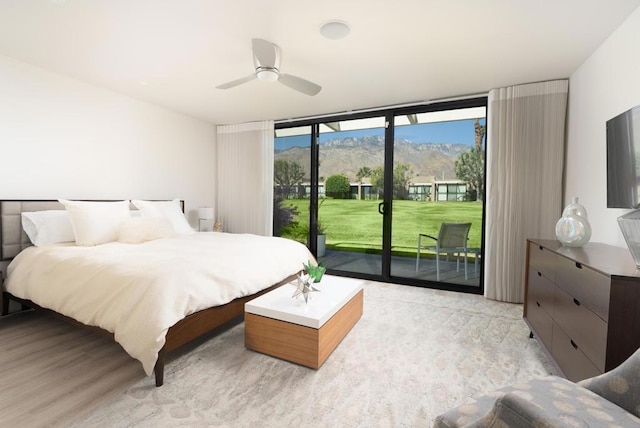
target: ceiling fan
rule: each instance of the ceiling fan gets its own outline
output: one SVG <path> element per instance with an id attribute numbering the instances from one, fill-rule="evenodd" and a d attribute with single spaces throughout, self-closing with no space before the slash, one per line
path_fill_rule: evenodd
<path id="1" fill-rule="evenodd" d="M 262 39 L 252 39 L 253 57 L 255 68 L 255 72 L 248 76 L 217 86 L 218 89 L 228 89 L 250 81 L 256 79 L 266 81 L 277 81 L 290 88 L 308 95 L 313 96 L 320 92 L 321 86 L 309 81 L 296 76 L 282 73 L 279 71 L 281 56 L 281 50 L 277 45 Z"/>

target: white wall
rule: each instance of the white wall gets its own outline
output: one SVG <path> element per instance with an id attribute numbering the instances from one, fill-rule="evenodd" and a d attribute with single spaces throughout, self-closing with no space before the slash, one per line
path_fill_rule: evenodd
<path id="1" fill-rule="evenodd" d="M 215 199 L 215 126 L 211 124 L 72 79 L 0 55 L 0 199 L 53 199 L 62 198 L 101 199 L 166 199 L 179 198 L 185 200 L 185 210 L 192 226 L 197 227 L 197 207 L 212 204 Z"/>
<path id="2" fill-rule="evenodd" d="M 626 244 L 617 224 L 616 218 L 630 210 L 606 209 L 606 121 L 640 103 L 640 7 L 611 35 L 608 39 L 570 78 L 568 127 L 568 139 L 566 156 L 565 205 L 570 202 L 572 196 L 578 196 L 581 203 L 585 206 L 592 229 L 592 242 L 603 242 L 626 248 Z"/>

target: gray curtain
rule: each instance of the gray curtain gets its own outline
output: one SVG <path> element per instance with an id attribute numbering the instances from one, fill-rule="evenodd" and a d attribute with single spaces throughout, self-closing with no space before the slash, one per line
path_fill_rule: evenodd
<path id="1" fill-rule="evenodd" d="M 568 84 L 567 79 L 495 89 L 489 92 L 488 110 L 487 141 L 486 237 L 485 244 L 485 297 L 496 300 L 517 303 L 523 302 L 524 294 L 526 251 L 526 238 L 555 239 L 555 225 L 562 212 L 562 188 Z"/>
<path id="2" fill-rule="evenodd" d="M 231 125 L 222 125 L 217 127 L 216 151 L 217 169 L 217 190 L 216 219 L 222 222 L 223 231 L 234 233 L 250 233 L 268 236 L 272 236 L 273 208 L 273 173 L 274 151 L 274 121 L 265 121 Z"/>

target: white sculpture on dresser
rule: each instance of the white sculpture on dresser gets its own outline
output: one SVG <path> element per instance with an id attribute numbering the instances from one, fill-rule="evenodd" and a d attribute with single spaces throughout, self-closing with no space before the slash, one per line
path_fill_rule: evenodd
<path id="1" fill-rule="evenodd" d="M 565 246 L 574 247 L 580 247 L 584 245 L 590 240 L 591 234 L 591 228 L 588 221 L 586 209 L 582 205 L 578 203 L 578 197 L 573 197 L 571 203 L 567 205 L 563 211 L 562 216 L 556 224 L 555 230 L 557 239 Z"/>

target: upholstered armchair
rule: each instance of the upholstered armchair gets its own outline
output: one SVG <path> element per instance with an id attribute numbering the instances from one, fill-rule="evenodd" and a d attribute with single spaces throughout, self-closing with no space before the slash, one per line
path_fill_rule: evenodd
<path id="1" fill-rule="evenodd" d="M 436 418 L 433 427 L 573 427 L 640 426 L 640 350 L 638 350 L 620 366 L 602 375 L 576 383 L 554 376 L 535 379 L 523 384 L 515 385 L 497 390 L 470 403 L 462 405 Z"/>

